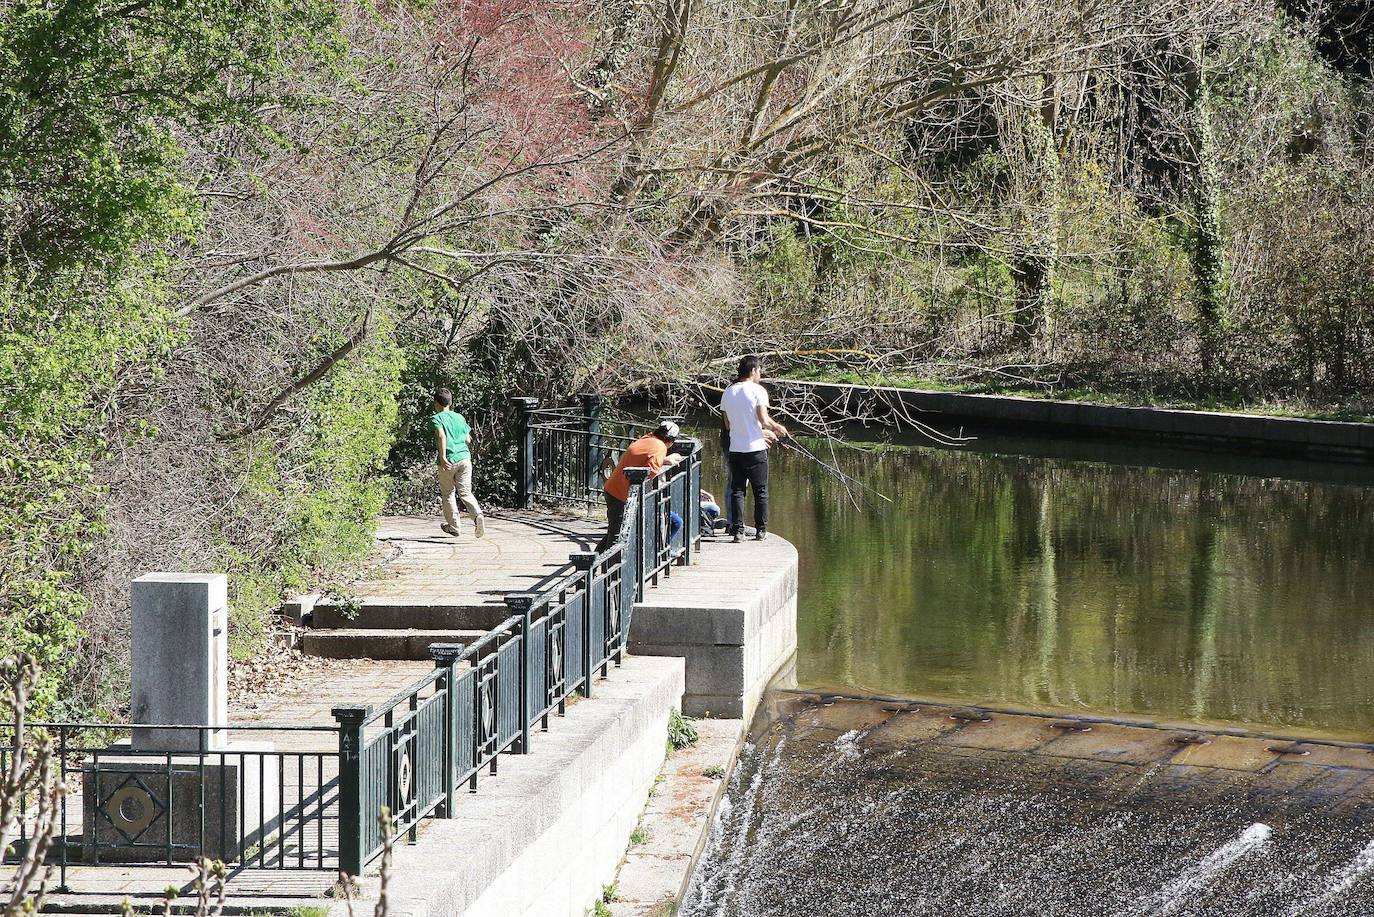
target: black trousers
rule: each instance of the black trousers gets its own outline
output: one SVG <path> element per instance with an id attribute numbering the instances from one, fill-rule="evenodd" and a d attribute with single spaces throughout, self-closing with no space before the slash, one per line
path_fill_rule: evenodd
<path id="1" fill-rule="evenodd" d="M 769 472 L 768 454 L 766 450 L 745 453 L 729 452 L 729 518 L 733 532 L 742 532 L 744 523 L 744 499 L 746 486 L 753 489 L 754 519 L 755 526 L 760 529 L 768 529 L 768 493 L 767 488 Z"/>
<path id="2" fill-rule="evenodd" d="M 614 543 L 620 532 L 627 504 L 607 494 L 605 498 L 607 510 L 608 528 L 606 533 L 594 550 L 599 554 L 610 548 Z"/>

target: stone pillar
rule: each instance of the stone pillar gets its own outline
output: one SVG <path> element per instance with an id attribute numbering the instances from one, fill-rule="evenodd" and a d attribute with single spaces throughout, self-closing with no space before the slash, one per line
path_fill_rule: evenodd
<path id="1" fill-rule="evenodd" d="M 150 573 L 133 581 L 131 704 L 131 737 L 92 754 L 83 765 L 83 843 L 86 862 L 189 862 L 202 856 L 247 865 L 264 865 L 261 857 L 273 851 L 269 841 L 281 828 L 286 799 L 280 777 L 299 765 L 274 752 L 271 742 L 228 740 L 227 578 L 221 574 Z"/>
<path id="2" fill-rule="evenodd" d="M 149 573 L 134 581 L 132 592 L 133 617 L 132 622 L 131 718 L 133 723 L 178 726 L 225 726 L 228 720 L 227 647 L 227 577 L 222 574 Z M 193 751 L 226 747 L 227 729 L 206 730 L 203 739 L 196 729 L 132 729 L 131 742 L 135 751 Z"/>

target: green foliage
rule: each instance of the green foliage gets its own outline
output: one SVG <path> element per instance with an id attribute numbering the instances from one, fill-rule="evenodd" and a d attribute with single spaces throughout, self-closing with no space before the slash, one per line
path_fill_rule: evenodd
<path id="1" fill-rule="evenodd" d="M 428 420 L 432 413 L 432 392 L 439 386 L 448 387 L 454 396 L 453 409 L 463 414 L 472 427 L 473 487 L 479 501 L 510 505 L 515 497 L 516 432 L 509 399 L 528 392 L 514 374 L 481 358 L 483 343 L 478 339 L 453 352 L 434 348 L 433 338 L 424 333 L 425 329 L 412 329 L 401 335 L 402 366 L 397 399 L 399 406 L 386 468 L 394 480 L 403 480 L 410 471 L 418 472 L 418 485 L 427 496 L 438 492 L 434 478 L 435 438 Z"/>
<path id="2" fill-rule="evenodd" d="M 816 277 L 815 253 L 799 235 L 791 224 L 774 224 L 770 229 L 770 241 L 763 254 L 755 260 L 753 273 L 762 304 L 765 308 L 790 310 L 798 304 L 810 301 L 815 291 Z"/>
<path id="3" fill-rule="evenodd" d="M 68 675 L 86 601 L 69 586 L 71 572 L 100 528 L 102 485 L 93 475 L 94 466 L 107 452 L 106 431 L 109 394 L 122 376 L 163 356 L 177 339 L 156 265 L 139 273 L 131 266 L 118 283 L 102 290 L 88 290 L 81 270 L 63 267 L 44 276 L 14 264 L 0 269 L 0 416 L 5 417 L 5 432 L 0 438 L 0 641 L 15 651 L 32 653 L 42 665 L 45 677 L 34 698 L 34 709 L 40 716 L 56 711 L 57 687 Z M 137 428 L 123 430 L 124 435 L 137 435 Z"/>
<path id="4" fill-rule="evenodd" d="M 268 77 L 280 71 L 288 54 L 337 52 L 333 6 L 320 0 L 253 0 L 232 4 L 187 4 L 172 0 L 113 4 L 96 0 L 18 0 L 7 6 L 0 28 L 0 181 L 12 235 L 4 240 L 9 250 L 41 264 L 122 261 L 134 248 L 189 230 L 191 199 L 176 170 L 181 156 L 168 131 L 169 125 L 254 124 Z"/>
<path id="5" fill-rule="evenodd" d="M 725 775 L 725 769 L 721 766 L 717 765 L 713 765 L 706 768 L 702 771 L 702 776 L 712 779 L 723 779 Z"/>
<path id="6" fill-rule="evenodd" d="M 402 354 L 387 336 L 380 337 L 338 368 L 305 396 L 301 420 L 305 434 L 286 449 L 266 438 L 246 444 L 238 456 L 246 472 L 244 489 L 221 523 L 218 539 L 219 553 L 225 558 L 231 586 L 231 649 L 241 658 L 256 652 L 267 635 L 270 616 L 285 592 L 302 590 L 321 574 L 354 564 L 371 551 L 375 520 L 386 498 L 386 484 L 380 473 L 391 443 L 397 417 L 396 394 L 399 389 Z"/>
<path id="7" fill-rule="evenodd" d="M 699 735 L 692 719 L 681 714 L 677 709 L 671 710 L 668 726 L 668 745 L 669 751 L 685 748 L 695 745 L 699 739 Z"/>
<path id="8" fill-rule="evenodd" d="M 71 586 L 72 571 L 101 529 L 102 488 L 93 471 L 111 443 L 149 432 L 115 409 L 121 388 L 146 382 L 181 336 L 170 303 L 171 247 L 195 232 L 198 210 L 194 194 L 180 174 L 181 154 L 171 135 L 172 127 L 254 122 L 267 76 L 279 72 L 288 53 L 331 54 L 333 8 L 320 0 L 251 0 L 242 4 L 188 4 L 167 0 L 112 4 L 91 0 L 15 0 L 0 15 L 0 290 L 0 414 L 6 421 L 0 444 L 0 636 L 9 646 L 34 652 L 47 673 L 34 703 L 39 716 L 53 712 L 87 603 Z"/>

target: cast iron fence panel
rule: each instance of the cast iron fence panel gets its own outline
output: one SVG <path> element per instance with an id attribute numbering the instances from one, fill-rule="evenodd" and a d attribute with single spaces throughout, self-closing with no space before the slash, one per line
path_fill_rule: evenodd
<path id="1" fill-rule="evenodd" d="M 31 722 L 20 736 L 13 725 L 0 725 L 0 771 L 7 771 L 21 742 L 30 750 L 40 733 L 52 739 L 53 773 L 71 789 L 58 803 L 47 861 L 59 870 L 59 887 L 64 887 L 69 866 L 164 866 L 191 862 L 203 856 L 221 860 L 234 869 L 337 870 L 340 862 L 338 728 L 276 725 L 182 727 L 139 723 Z M 2 862 L 19 862 L 33 841 L 37 814 L 28 798 L 21 798 L 12 847 Z M 158 751 L 133 748 L 127 741 L 130 730 L 155 727 L 161 736 L 174 735 L 190 750 Z M 277 749 L 262 738 L 308 747 Z M 213 741 L 228 731 L 233 742 L 229 746 Z"/>
<path id="2" fill-rule="evenodd" d="M 631 495 L 618 539 L 607 552 L 573 554 L 576 572 L 536 593 L 507 596 L 512 615 L 473 644 L 432 646 L 437 669 L 381 708 L 339 708 L 341 760 L 348 764 L 348 741 L 354 735 L 363 749 L 360 761 L 341 770 L 342 824 L 361 841 L 344 845 L 343 870 L 357 874 L 382 849 L 374 828 L 380 805 L 389 803 L 397 832 L 413 832 L 417 821 L 430 815 L 451 816 L 461 784 L 476 792 L 483 771 L 496 772 L 501 753 L 530 753 L 530 732 L 537 724 L 547 728 L 549 713 L 564 710 L 567 697 L 577 690 L 590 697 L 594 679 L 622 661 L 633 604 L 642 593 L 646 577 L 655 577 L 671 563 L 673 551 L 667 533 L 669 511 L 682 513 L 684 549 L 693 548 L 701 449 L 689 440 L 685 460 L 674 472 L 645 483 L 646 470 L 633 473 Z M 633 442 L 633 436 L 602 432 L 595 417 L 571 408 L 534 412 L 527 403 L 522 419 L 521 490 L 528 497 L 589 502 L 600 498 L 599 462 Z"/>

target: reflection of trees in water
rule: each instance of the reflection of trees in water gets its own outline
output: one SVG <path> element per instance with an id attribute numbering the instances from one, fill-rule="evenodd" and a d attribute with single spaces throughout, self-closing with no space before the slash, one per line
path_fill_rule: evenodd
<path id="1" fill-rule="evenodd" d="M 1351 731 L 1374 726 L 1369 697 L 1348 675 L 1374 666 L 1374 641 L 1363 640 L 1374 606 L 1374 490 L 1362 487 L 936 450 L 892 450 L 880 453 L 841 453 L 842 470 L 894 498 L 892 507 L 872 501 L 856 509 L 842 484 L 822 469 L 790 455 L 778 456 L 773 489 L 778 530 L 795 541 L 804 556 L 801 679 L 870 690 L 1300 726 L 1335 726 L 1339 714 Z"/>

